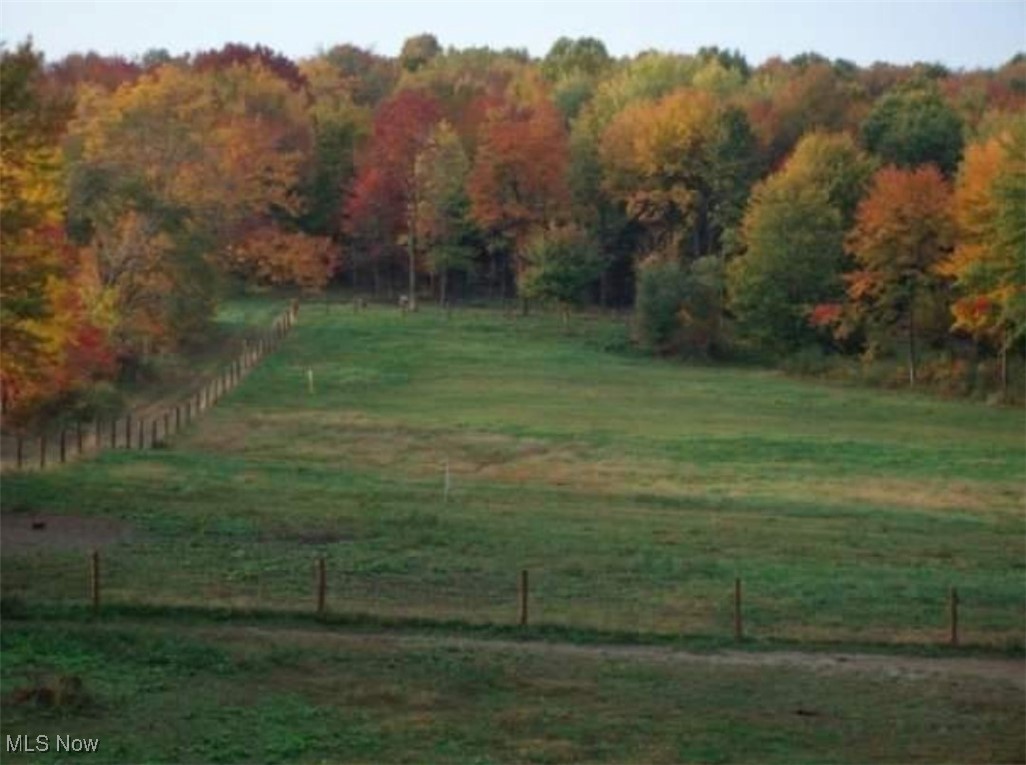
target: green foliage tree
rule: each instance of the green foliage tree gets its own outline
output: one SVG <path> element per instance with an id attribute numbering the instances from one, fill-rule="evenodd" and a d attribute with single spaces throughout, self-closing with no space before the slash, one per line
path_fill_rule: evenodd
<path id="1" fill-rule="evenodd" d="M 519 288 L 524 296 L 532 299 L 553 300 L 561 304 L 565 325 L 568 319 L 570 307 L 580 303 L 600 272 L 602 264 L 594 240 L 579 228 L 572 226 L 552 226 L 535 232 L 525 244 L 523 256 L 526 265 L 520 275 Z"/>
<path id="2" fill-rule="evenodd" d="M 641 262 L 638 269 L 636 310 L 638 339 L 645 346 L 658 353 L 705 357 L 713 354 L 722 346 L 721 314 L 723 283 L 722 259 L 708 255 L 683 264 L 671 253 L 654 253 Z"/>
<path id="3" fill-rule="evenodd" d="M 426 33 L 405 39 L 399 57 L 399 64 L 407 71 L 414 72 L 424 66 L 441 53 L 441 47 L 434 35 Z"/>
<path id="4" fill-rule="evenodd" d="M 449 275 L 451 271 L 465 272 L 472 264 L 477 236 L 477 232 L 470 217 L 470 200 L 465 186 L 472 166 L 459 138 L 449 123 L 443 120 L 435 127 L 424 148 L 417 156 L 415 170 L 420 191 L 416 216 L 418 235 L 426 254 L 430 270 L 438 280 L 440 304 L 447 303 Z"/>
<path id="5" fill-rule="evenodd" d="M 862 125 L 862 139 L 867 148 L 887 163 L 910 169 L 921 164 L 934 163 L 948 178 L 956 171 L 963 147 L 963 125 L 957 113 L 944 100 L 936 84 L 919 79 L 889 92 L 880 98 Z"/>
<path id="6" fill-rule="evenodd" d="M 859 148 L 851 136 L 845 133 L 831 133 L 816 131 L 804 135 L 785 165 L 788 175 L 821 189 L 826 193 L 829 203 L 840 213 L 842 226 L 846 231 L 851 227 L 858 203 L 865 194 L 877 166 L 875 161 Z"/>
<path id="7" fill-rule="evenodd" d="M 730 264 L 728 281 L 731 309 L 735 316 L 741 336 L 762 349 L 777 353 L 787 353 L 815 340 L 816 336 L 807 320 L 814 305 L 839 299 L 843 292 L 842 271 L 844 234 L 839 211 L 831 204 L 827 191 L 809 178 L 789 174 L 785 171 L 772 177 L 756 188 L 744 220 L 745 253 Z"/>
<path id="8" fill-rule="evenodd" d="M 576 75 L 595 77 L 601 74 L 611 66 L 612 61 L 604 44 L 598 39 L 587 37 L 572 39 L 564 36 L 555 41 L 541 63 L 542 74 L 552 82 Z"/>

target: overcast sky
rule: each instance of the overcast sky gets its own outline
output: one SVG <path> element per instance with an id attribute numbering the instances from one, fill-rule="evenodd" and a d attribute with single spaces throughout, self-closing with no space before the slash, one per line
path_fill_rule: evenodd
<path id="1" fill-rule="evenodd" d="M 687 2 L 680 0 L 657 2 L 582 2 L 521 0 L 517 2 L 301 2 L 203 0 L 193 2 L 0 0 L 0 37 L 9 47 L 31 35 L 50 61 L 75 50 L 136 55 L 152 48 L 165 48 L 174 54 L 218 47 L 227 42 L 262 43 L 297 59 L 339 43 L 351 43 L 389 55 L 396 55 L 405 37 L 431 31 L 443 45 L 527 48 L 533 55 L 543 55 L 558 36 L 592 36 L 601 39 L 613 55 L 632 54 L 645 49 L 690 52 L 705 44 L 740 50 L 754 65 L 773 55 L 789 56 L 812 50 L 831 58 L 845 58 L 864 65 L 879 60 L 894 62 L 938 61 L 952 68 L 994 67 L 1026 48 L 1026 0 L 978 0 L 967 2 L 841 2 L 825 0 L 818 2 Z"/>

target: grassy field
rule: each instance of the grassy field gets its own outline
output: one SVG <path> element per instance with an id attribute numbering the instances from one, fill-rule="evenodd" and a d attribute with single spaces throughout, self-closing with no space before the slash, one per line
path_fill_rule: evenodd
<path id="1" fill-rule="evenodd" d="M 626 352 L 628 329 L 613 319 L 578 317 L 565 333 L 555 315 L 511 319 L 487 311 L 399 313 L 379 307 L 358 313 L 304 307 L 295 332 L 217 407 L 162 449 L 113 452 L 54 472 L 5 475 L 3 490 L 4 693 L 41 672 L 81 671 L 111 706 L 99 716 L 128 759 L 237 760 L 312 759 L 493 761 L 591 759 L 741 761 L 1022 760 L 1022 693 L 978 681 L 939 679 L 894 686 L 887 677 L 850 676 L 828 684 L 815 672 L 597 661 L 593 656 L 505 656 L 500 652 L 355 640 L 308 654 L 285 638 L 266 646 L 251 635 L 208 626 L 181 636 L 173 620 L 211 608 L 309 613 L 314 605 L 313 564 L 320 555 L 327 561 L 329 616 L 410 629 L 515 633 L 518 574 L 530 570 L 532 634 L 574 641 L 730 642 L 734 577 L 744 582 L 745 628 L 752 648 L 854 646 L 880 651 L 946 652 L 948 588 L 959 587 L 963 653 L 1021 654 L 1026 629 L 1023 411 L 796 381 L 768 371 L 664 363 Z M 151 612 L 173 622 L 151 628 L 123 622 L 101 626 L 85 620 L 88 551 L 102 550 L 104 607 L 124 618 Z M 182 749 L 172 721 L 136 731 L 198 688 L 186 718 L 208 737 Z M 154 640 L 153 656 L 168 650 L 167 677 L 138 671 Z M 212 719 L 237 707 L 245 711 L 223 742 Z M 331 696 L 354 672 L 370 698 Z M 806 697 L 830 713 L 805 720 L 792 709 Z M 15 705 L 4 717 L 5 734 L 29 714 Z M 140 695 L 138 717 L 113 715 Z M 124 660 L 111 658 L 108 640 L 129 646 Z M 42 533 L 25 530 L 39 517 L 49 524 Z M 88 728 L 87 712 L 68 718 Z M 281 672 L 259 669 L 281 660 Z M 445 464 L 452 486 L 444 497 Z"/>
<path id="2" fill-rule="evenodd" d="M 31 688 L 60 675 L 84 679 L 80 690 L 55 709 L 6 704 L 3 717 L 4 734 L 50 735 L 51 749 L 44 755 L 5 755 L 8 763 L 70 761 L 54 751 L 56 734 L 99 739 L 98 753 L 74 757 L 80 762 L 539 762 L 707 762 L 811 763 L 1022 762 L 1024 745 L 1022 688 L 971 675 L 951 676 L 898 667 L 885 673 L 857 670 L 846 664 L 820 667 L 729 662 L 710 665 L 660 651 L 636 655 L 533 644 L 487 644 L 404 635 L 369 635 L 303 630 L 117 623 L 103 625 L 6 623 L 3 634 L 3 681 L 5 689 Z"/>
<path id="3" fill-rule="evenodd" d="M 554 318 L 507 319 L 488 313 L 402 315 L 381 308 L 360 314 L 309 307 L 294 335 L 211 413 L 162 451 L 106 453 L 100 459 L 42 475 L 7 476 L 4 485 L 4 513 L 76 514 L 116 523 L 128 541 L 105 550 L 106 601 L 310 608 L 312 560 L 327 557 L 330 607 L 343 611 L 502 623 L 516 620 L 517 572 L 531 570 L 533 621 L 609 630 L 701 634 L 730 633 L 733 577 L 744 580 L 747 628 L 755 636 L 800 640 L 931 643 L 944 636 L 948 587 L 959 587 L 965 642 L 995 645 L 1021 644 L 1024 627 L 1023 427 L 1021 411 L 798 382 L 762 371 L 686 366 L 607 352 L 622 343 L 625 327 L 604 320 L 579 320 L 567 336 Z M 3 594 L 31 602 L 84 596 L 83 551 L 72 546 L 5 549 Z M 446 460 L 452 477 L 448 503 L 442 495 Z"/>

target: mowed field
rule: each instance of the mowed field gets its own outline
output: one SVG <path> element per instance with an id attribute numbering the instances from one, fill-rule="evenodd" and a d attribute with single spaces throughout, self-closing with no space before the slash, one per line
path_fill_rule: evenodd
<path id="1" fill-rule="evenodd" d="M 734 578 L 743 580 L 746 649 L 830 649 L 1021 656 L 1024 630 L 1024 447 L 1022 410 L 796 381 L 768 371 L 661 362 L 625 351 L 628 328 L 612 318 L 576 317 L 566 332 L 555 315 L 508 318 L 490 310 L 397 312 L 304 306 L 294 333 L 231 394 L 163 449 L 115 452 L 45 473 L 5 474 L 3 488 L 4 732 L 56 724 L 9 699 L 13 689 L 54 672 L 78 672 L 101 700 L 54 714 L 86 732 L 91 720 L 122 742 L 121 758 L 196 761 L 311 759 L 758 761 L 1022 761 L 1022 689 L 1003 681 L 890 671 L 825 674 L 814 666 L 679 663 L 660 655 L 609 656 L 591 651 L 500 650 L 493 641 L 518 638 L 517 577 L 530 572 L 530 637 L 574 643 L 664 643 L 716 648 L 732 642 Z M 87 618 L 88 552 L 102 553 L 104 620 Z M 328 628 L 304 621 L 314 608 L 314 561 L 326 561 Z M 946 650 L 949 590 L 959 591 L 962 650 Z M 210 618 L 258 613 L 261 627 L 211 626 Z M 216 733 L 207 713 L 237 708 L 239 724 Z M 179 740 L 188 723 L 203 734 L 188 747 Z M 188 695 L 188 719 L 167 711 Z M 135 714 L 163 720 L 147 734 Z M 475 641 L 452 644 L 442 635 L 472 635 Z M 151 683 L 146 656 L 158 658 Z M 42 517 L 46 530 L 26 530 Z"/>

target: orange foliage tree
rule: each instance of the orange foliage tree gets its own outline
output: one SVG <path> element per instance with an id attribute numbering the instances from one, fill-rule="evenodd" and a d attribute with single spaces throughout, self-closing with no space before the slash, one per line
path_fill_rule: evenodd
<path id="1" fill-rule="evenodd" d="M 991 341 L 999 348 L 1003 363 L 1003 380 L 1007 385 L 1007 367 L 1004 363 L 1009 349 L 1026 336 L 1026 129 L 1020 124 L 1017 129 L 968 147 L 957 177 L 954 195 L 954 209 L 958 232 L 958 240 L 954 252 L 938 266 L 939 272 L 954 279 L 961 295 L 953 304 L 954 328 L 968 332 L 978 339 Z"/>
<path id="2" fill-rule="evenodd" d="M 904 325 L 907 343 L 908 380 L 911 387 L 916 384 L 917 343 L 917 315 L 939 287 L 936 267 L 951 250 L 954 228 L 951 212 L 951 192 L 938 169 L 930 164 L 913 170 L 885 167 L 874 176 L 871 190 L 858 206 L 854 226 L 846 243 L 860 267 L 848 277 L 848 295 L 855 307 L 870 324 L 889 328 Z"/>
<path id="3" fill-rule="evenodd" d="M 721 108 L 714 96 L 704 91 L 681 89 L 655 102 L 640 102 L 627 107 L 617 115 L 605 132 L 600 146 L 606 191 L 625 204 L 628 216 L 646 228 L 652 237 L 650 249 L 681 250 L 689 234 L 695 256 L 704 254 L 705 233 L 711 205 L 713 182 L 713 153 L 719 136 L 718 119 Z"/>
<path id="4" fill-rule="evenodd" d="M 297 270 L 279 268 L 280 253 L 275 246 L 230 248 L 256 229 L 279 227 L 287 233 L 302 210 L 296 191 L 309 153 L 311 132 L 305 97 L 290 83 L 254 60 L 196 71 L 169 64 L 112 93 L 90 88 L 81 93 L 76 117 L 69 127 L 68 152 L 72 164 L 71 227 L 93 246 L 100 278 L 120 318 L 124 353 L 141 354 L 202 328 L 213 309 L 219 274 L 234 272 L 243 277 L 258 273 L 290 278 Z M 243 254 L 255 262 L 241 262 Z"/>
<path id="5" fill-rule="evenodd" d="M 0 81 L 4 96 L 0 104 L 3 128 L 0 132 L 0 248 L 4 254 L 0 262 L 0 375 L 4 419 L 23 426 L 40 406 L 73 393 L 91 380 L 111 374 L 113 360 L 102 323 L 95 320 L 84 296 L 81 253 L 69 243 L 64 233 L 65 200 L 62 163 L 57 141 L 66 116 L 66 105 L 47 98 L 42 80 L 42 58 L 27 44 L 0 56 Z"/>
<path id="6" fill-rule="evenodd" d="M 536 77 L 522 77 L 511 82 L 502 103 L 490 109 L 480 130 L 477 155 L 468 179 L 472 218 L 490 238 L 493 254 L 513 254 L 513 276 L 517 278 L 523 269 L 523 248 L 530 234 L 539 227 L 566 215 L 569 205 L 569 192 L 566 176 L 568 164 L 568 136 L 561 115 L 549 98 L 542 82 Z"/>

